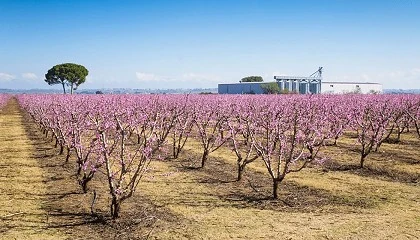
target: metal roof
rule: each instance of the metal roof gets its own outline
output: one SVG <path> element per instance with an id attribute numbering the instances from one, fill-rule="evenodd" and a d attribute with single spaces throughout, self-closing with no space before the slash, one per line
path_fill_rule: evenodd
<path id="1" fill-rule="evenodd" d="M 320 83 L 329 84 L 379 84 L 380 86 L 380 83 L 366 82 L 333 82 L 327 81 L 323 81 Z"/>
<path id="2" fill-rule="evenodd" d="M 274 76 L 274 79 L 279 80 L 320 80 L 323 78 L 319 77 L 308 77 L 292 76 Z"/>

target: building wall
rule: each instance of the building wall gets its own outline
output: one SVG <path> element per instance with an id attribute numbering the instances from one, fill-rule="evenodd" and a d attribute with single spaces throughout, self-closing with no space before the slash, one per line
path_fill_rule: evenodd
<path id="1" fill-rule="evenodd" d="M 251 83 L 243 83 L 223 84 L 218 84 L 218 93 L 221 94 L 263 94 L 263 90 L 261 87 L 261 83 L 257 82 L 253 82 Z"/>
<path id="2" fill-rule="evenodd" d="M 244 83 L 222 84 L 218 84 L 218 94 L 251 94 L 249 93 L 257 94 L 263 94 L 264 92 L 262 88 L 261 89 L 261 84 L 268 83 L 270 82 L 253 82 L 249 83 Z M 298 92 L 302 94 L 308 93 L 307 91 L 314 93 L 318 93 L 319 83 L 313 83 L 295 82 L 291 81 L 287 82 L 278 81 L 276 82 L 281 90 L 287 90 L 291 92 Z"/>
<path id="3" fill-rule="evenodd" d="M 297 92 L 301 94 L 306 94 L 311 93 L 315 94 L 320 93 L 321 83 L 321 79 L 309 77 L 308 78 L 300 77 L 291 78 L 285 77 L 278 77 L 276 76 L 275 78 L 277 81 L 281 90 L 286 90 L 290 92 Z"/>
<path id="4" fill-rule="evenodd" d="M 288 89 L 292 91 L 298 91 L 302 94 L 309 93 L 319 93 L 319 86 L 320 88 L 320 93 L 324 93 L 339 94 L 356 92 L 360 89 L 360 93 L 365 93 L 363 94 L 374 92 L 383 93 L 382 85 L 377 83 L 368 83 L 346 82 L 321 82 L 321 84 L 317 83 L 312 83 L 294 82 L 290 81 L 288 82 L 277 82 L 281 90 Z M 222 84 L 218 84 L 218 93 L 221 94 L 264 94 L 263 90 L 261 87 L 262 82 L 253 82 L 249 83 L 242 83 Z M 306 86 L 309 84 L 309 87 Z"/>
<path id="5" fill-rule="evenodd" d="M 321 85 L 321 93 L 325 93 L 340 94 L 347 93 L 358 92 L 366 94 L 366 93 L 370 93 L 373 91 L 378 93 L 382 93 L 383 91 L 382 85 L 377 83 L 361 83 L 353 82 L 355 83 L 349 82 L 322 82 Z"/>

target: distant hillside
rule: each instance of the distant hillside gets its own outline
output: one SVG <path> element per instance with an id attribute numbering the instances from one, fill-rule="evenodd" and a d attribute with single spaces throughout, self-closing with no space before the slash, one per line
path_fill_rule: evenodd
<path id="1" fill-rule="evenodd" d="M 391 94 L 401 94 L 405 93 L 408 94 L 420 94 L 420 89 L 383 89 L 384 93 Z"/>
<path id="2" fill-rule="evenodd" d="M 37 93 L 42 94 L 47 94 L 62 93 L 62 89 L 61 91 L 56 89 L 0 89 L 0 93 L 4 93 L 19 94 L 25 93 L 28 94 L 33 94 Z"/>
<path id="3" fill-rule="evenodd" d="M 205 88 L 183 89 L 140 89 L 118 88 L 114 88 L 110 89 L 85 89 L 79 90 L 74 93 L 79 94 L 94 94 L 99 91 L 105 94 L 171 94 L 194 93 L 217 93 L 217 88 Z M 62 90 L 52 89 L 28 89 L 24 90 L 18 89 L 19 90 L 11 89 L 0 89 L 0 93 L 23 94 L 21 93 L 30 94 L 49 94 L 62 93 Z"/>

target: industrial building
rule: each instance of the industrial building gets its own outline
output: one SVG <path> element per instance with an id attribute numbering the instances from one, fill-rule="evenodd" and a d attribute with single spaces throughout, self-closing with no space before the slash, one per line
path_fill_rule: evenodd
<path id="1" fill-rule="evenodd" d="M 322 82 L 321 85 L 321 93 L 330 94 L 356 93 L 361 93 L 365 94 L 370 93 L 382 93 L 383 89 L 382 84 L 377 83 L 361 82 Z"/>
<path id="2" fill-rule="evenodd" d="M 302 94 L 317 94 L 321 93 L 330 94 L 355 93 L 382 93 L 382 85 L 378 83 L 358 82 L 322 82 L 322 73 L 323 69 L 321 66 L 319 69 L 308 77 L 282 76 L 274 76 L 275 82 L 278 84 L 280 91 L 287 92 L 294 92 Z M 260 85 L 269 82 L 239 82 L 241 83 L 225 84 L 218 84 L 218 94 L 263 94 L 264 90 Z"/>

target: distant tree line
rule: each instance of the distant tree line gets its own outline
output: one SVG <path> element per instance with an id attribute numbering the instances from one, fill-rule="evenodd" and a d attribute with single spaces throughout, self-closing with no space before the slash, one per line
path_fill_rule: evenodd
<path id="1" fill-rule="evenodd" d="M 242 78 L 240 82 L 263 82 L 263 78 L 260 76 L 250 76 Z"/>

